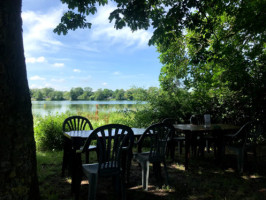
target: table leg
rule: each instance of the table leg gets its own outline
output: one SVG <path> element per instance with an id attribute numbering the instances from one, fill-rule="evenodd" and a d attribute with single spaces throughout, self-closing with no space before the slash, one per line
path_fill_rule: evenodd
<path id="1" fill-rule="evenodd" d="M 217 162 L 220 163 L 222 160 L 224 145 L 224 134 L 221 130 L 217 130 L 216 133 L 217 137 L 216 140 L 217 138 L 216 144 L 217 148 L 216 157 Z"/>
<path id="2" fill-rule="evenodd" d="M 185 170 L 188 170 L 189 161 L 190 153 L 190 147 L 191 137 L 191 133 L 192 132 L 189 131 L 185 132 Z"/>
<path id="3" fill-rule="evenodd" d="M 71 162 L 72 166 L 71 181 L 71 192 L 74 193 L 75 193 L 75 187 L 77 180 L 77 174 L 76 155 L 75 150 L 74 152 L 73 148 L 71 154 L 72 158 Z"/>

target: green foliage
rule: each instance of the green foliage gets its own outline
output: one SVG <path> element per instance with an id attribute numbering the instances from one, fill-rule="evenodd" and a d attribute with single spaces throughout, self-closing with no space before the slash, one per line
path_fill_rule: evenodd
<path id="1" fill-rule="evenodd" d="M 125 96 L 125 91 L 123 89 L 117 90 L 119 89 L 116 89 L 113 94 L 113 98 L 117 100 L 125 100 L 126 99 Z"/>
<path id="2" fill-rule="evenodd" d="M 70 100 L 77 100 L 79 96 L 83 95 L 84 90 L 80 87 L 76 87 L 78 88 L 72 88 L 70 91 Z"/>
<path id="3" fill-rule="evenodd" d="M 131 1 L 115 0 L 117 8 L 109 15 L 110 21 L 114 20 L 115 28 L 120 29 L 127 26 L 133 31 L 140 29 L 147 29 L 152 25 L 154 32 L 148 44 L 156 44 L 161 55 L 160 59 L 164 66 L 161 71 L 160 80 L 163 89 L 169 92 L 170 97 L 174 99 L 181 97 L 176 92 L 176 97 L 173 92 L 181 87 L 189 90 L 193 101 L 191 104 L 195 112 L 212 112 L 222 118 L 231 119 L 235 117 L 240 121 L 252 118 L 265 119 L 266 107 L 266 95 L 265 91 L 266 75 L 266 54 L 265 50 L 266 42 L 265 20 L 266 16 L 265 10 L 266 6 L 266 1 L 252 0 L 247 1 L 237 0 L 179 0 L 175 1 L 169 0 L 161 0 L 155 1 L 151 0 L 143 1 L 135 0 Z M 96 13 L 96 3 L 104 6 L 108 1 L 95 1 L 85 0 L 77 1 L 61 0 L 67 4 L 70 11 L 76 10 L 80 17 Z M 73 23 L 75 27 L 68 28 L 86 27 L 84 19 L 82 23 Z M 132 91 L 127 91 L 125 95 L 126 99 L 133 99 Z M 77 17 L 73 15 L 69 21 L 74 21 Z M 68 22 L 64 22 L 67 29 Z"/>
<path id="4" fill-rule="evenodd" d="M 37 100 L 43 100 L 43 96 L 41 92 L 39 91 L 35 92 L 37 93 L 32 93 L 35 95 L 31 96 Z"/>
<path id="5" fill-rule="evenodd" d="M 53 115 L 49 115 L 42 117 L 35 117 L 34 120 L 34 131 L 37 150 L 53 150 L 53 149 L 57 150 L 62 149 L 63 145 L 63 141 L 62 126 L 64 119 L 66 119 L 68 115 L 66 114 L 57 114 Z"/>
<path id="6" fill-rule="evenodd" d="M 262 29 L 261 24 L 266 15 L 262 7 L 266 6 L 265 1 L 236 1 L 232 4 L 225 1 L 208 2 L 200 1 L 204 4 L 195 5 L 194 13 L 190 13 L 187 20 L 191 20 L 189 24 L 185 24 L 186 31 L 183 31 L 183 37 L 178 34 L 164 39 L 161 43 L 157 43 L 161 61 L 164 65 L 161 70 L 160 79 L 161 85 L 164 90 L 170 91 L 178 87 L 178 84 L 183 83 L 185 88 L 190 89 L 191 93 L 191 104 L 197 112 L 202 113 L 206 112 L 210 113 L 217 119 L 230 121 L 237 123 L 243 123 L 243 120 L 257 119 L 264 121 L 266 108 L 264 103 L 266 99 L 265 87 L 266 79 L 266 67 L 265 69 L 266 60 L 265 47 L 266 43 L 265 26 Z"/>
<path id="7" fill-rule="evenodd" d="M 184 123 L 188 120 L 192 112 L 190 97 L 190 93 L 185 90 L 181 89 L 176 90 L 175 93 L 172 93 L 161 90 L 155 90 L 148 93 L 147 98 L 148 104 L 143 108 L 145 109 L 140 110 L 135 113 L 135 123 L 142 127 L 146 127 L 150 125 L 161 121 L 166 118 L 175 118 Z"/>
<path id="8" fill-rule="evenodd" d="M 63 96 L 64 95 L 62 91 L 53 91 L 55 92 L 51 92 L 50 96 L 51 96 L 50 100 L 63 100 L 64 99 Z M 36 100 L 38 100 L 37 98 Z"/>
<path id="9" fill-rule="evenodd" d="M 86 21 L 86 15 L 92 14 L 92 15 L 96 13 L 97 11 L 96 5 L 96 1 L 83 0 L 83 1 L 63 0 L 61 0 L 61 2 L 67 4 L 68 6 L 69 11 L 64 13 L 64 14 L 61 19 L 61 23 L 54 29 L 54 32 L 59 34 L 59 36 L 62 32 L 65 36 L 68 32 L 68 30 L 75 30 L 78 28 L 91 28 L 91 23 L 87 22 Z M 99 5 L 103 5 L 107 4 L 107 0 L 100 0 L 98 1 Z M 78 11 L 78 13 L 75 12 Z"/>

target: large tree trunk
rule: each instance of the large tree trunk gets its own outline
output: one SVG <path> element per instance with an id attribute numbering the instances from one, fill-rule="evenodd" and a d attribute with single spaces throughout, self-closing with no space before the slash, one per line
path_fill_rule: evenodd
<path id="1" fill-rule="evenodd" d="M 31 111 L 31 103 L 29 89 L 27 79 L 22 35 L 21 0 L 0 0 L 0 199 L 3 200 L 28 199 L 32 200 L 39 199 L 39 192 L 36 168 L 36 151 L 33 130 L 33 119 Z"/>

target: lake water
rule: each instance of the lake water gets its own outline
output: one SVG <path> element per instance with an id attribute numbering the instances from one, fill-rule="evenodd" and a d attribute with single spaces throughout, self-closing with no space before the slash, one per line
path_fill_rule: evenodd
<path id="1" fill-rule="evenodd" d="M 98 112 L 110 112 L 128 110 L 136 110 L 137 108 L 141 108 L 145 102 L 139 103 L 136 101 L 32 101 L 32 109 L 33 115 L 41 115 L 43 116 L 48 114 L 63 113 L 67 111 L 74 112 L 74 113 L 79 112 L 95 112 L 96 110 L 96 105 L 98 108 Z"/>

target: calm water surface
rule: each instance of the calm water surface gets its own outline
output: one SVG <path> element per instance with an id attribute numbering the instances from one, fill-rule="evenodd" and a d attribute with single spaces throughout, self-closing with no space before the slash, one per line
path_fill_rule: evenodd
<path id="1" fill-rule="evenodd" d="M 145 102 L 139 103 L 136 102 L 138 101 L 32 101 L 32 109 L 33 115 L 43 115 L 59 113 L 63 113 L 67 111 L 74 112 L 74 113 L 79 112 L 94 112 L 96 111 L 96 107 L 98 107 L 98 112 L 110 112 L 128 110 L 126 109 L 132 110 L 136 110 L 137 108 L 141 108 Z"/>

